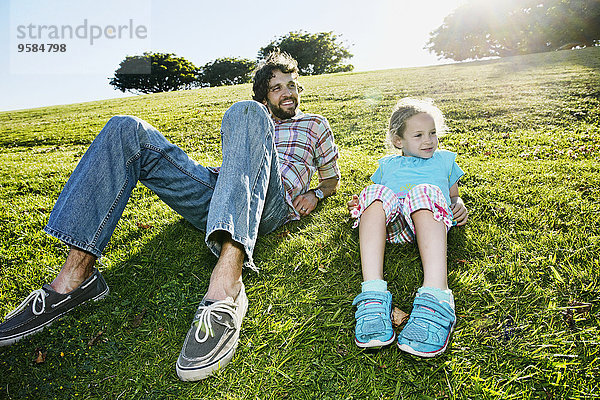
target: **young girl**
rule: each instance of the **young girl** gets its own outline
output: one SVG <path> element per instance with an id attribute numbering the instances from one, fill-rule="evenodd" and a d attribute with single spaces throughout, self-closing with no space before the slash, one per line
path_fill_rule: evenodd
<path id="1" fill-rule="evenodd" d="M 380 347 L 391 343 L 396 339 L 391 320 L 392 296 L 387 289 L 387 282 L 383 280 L 383 263 L 385 243 L 399 243 L 412 242 L 416 239 L 423 265 L 424 277 L 423 286 L 418 289 L 409 320 L 398 337 L 398 345 L 403 351 L 423 357 L 432 357 L 445 351 L 456 321 L 453 295 L 447 284 L 446 243 L 447 231 L 454 225 L 464 225 L 467 221 L 467 211 L 459 195 L 457 182 L 464 173 L 455 161 L 456 153 L 438 149 L 438 135 L 442 134 L 445 128 L 443 116 L 440 110 L 429 101 L 406 98 L 398 102 L 391 115 L 387 142 L 394 148 L 401 150 L 401 154 L 386 156 L 379 160 L 379 166 L 371 178 L 374 184 L 368 186 L 348 203 L 349 212 L 356 220 L 354 227 L 359 226 L 359 235 L 362 271 L 363 275 L 362 292 L 355 298 L 353 304 L 357 306 L 355 335 L 356 344 L 361 347 Z"/>

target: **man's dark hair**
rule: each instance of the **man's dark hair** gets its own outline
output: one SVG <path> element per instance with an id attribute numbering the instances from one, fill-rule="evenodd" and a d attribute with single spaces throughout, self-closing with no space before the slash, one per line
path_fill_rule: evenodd
<path id="1" fill-rule="evenodd" d="M 294 73 L 299 74 L 297 61 L 287 53 L 277 50 L 270 53 L 264 60 L 260 62 L 254 74 L 253 81 L 253 100 L 263 103 L 267 99 L 267 95 L 269 82 L 273 75 L 273 71 L 278 70 L 284 73 Z"/>

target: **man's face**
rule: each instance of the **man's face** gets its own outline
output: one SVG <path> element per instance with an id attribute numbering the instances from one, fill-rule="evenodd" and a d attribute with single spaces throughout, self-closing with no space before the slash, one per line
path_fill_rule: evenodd
<path id="1" fill-rule="evenodd" d="M 287 119 L 295 117 L 299 103 L 299 95 L 297 79 L 297 74 L 293 73 L 284 73 L 279 70 L 274 70 L 272 77 L 269 81 L 267 93 L 267 98 L 265 103 L 275 118 L 280 119 Z"/>

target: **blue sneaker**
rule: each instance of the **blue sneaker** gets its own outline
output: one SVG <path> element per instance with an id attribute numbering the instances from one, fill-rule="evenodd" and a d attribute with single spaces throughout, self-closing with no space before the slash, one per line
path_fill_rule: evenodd
<path id="1" fill-rule="evenodd" d="M 413 304 L 413 308 L 408 322 L 398 337 L 398 345 L 401 350 L 411 354 L 423 357 L 433 357 L 445 351 L 456 322 L 456 318 L 453 306 L 447 302 L 441 302 L 434 296 L 428 293 L 422 293 L 418 292 Z"/>
<path id="2" fill-rule="evenodd" d="M 392 296 L 390 292 L 367 291 L 359 294 L 353 301 L 353 305 L 358 305 L 355 315 L 356 320 L 355 335 L 355 341 L 358 346 L 363 348 L 374 347 L 381 347 L 390 344 L 395 340 L 396 336 L 391 322 Z"/>

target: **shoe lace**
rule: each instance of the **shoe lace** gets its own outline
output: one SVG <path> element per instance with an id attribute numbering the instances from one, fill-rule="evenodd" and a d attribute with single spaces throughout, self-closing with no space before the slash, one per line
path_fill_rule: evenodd
<path id="1" fill-rule="evenodd" d="M 200 311 L 196 318 L 199 322 L 196 329 L 195 338 L 198 343 L 202 343 L 206 341 L 208 337 L 213 335 L 212 326 L 212 318 L 213 314 L 219 320 L 223 319 L 221 315 L 214 313 L 217 312 L 223 312 L 229 314 L 232 318 L 233 321 L 236 327 L 238 323 L 236 311 L 237 303 L 236 304 L 230 296 L 227 299 L 216 302 L 207 306 L 201 306 Z M 203 338 L 199 337 L 202 325 L 206 327 Z"/>
<path id="2" fill-rule="evenodd" d="M 6 320 L 22 311 L 33 298 L 32 307 L 32 312 L 36 315 L 42 314 L 45 310 L 45 302 L 46 292 L 42 289 L 37 289 L 32 292 L 29 295 L 26 299 L 24 299 L 20 305 L 4 317 Z M 40 311 L 36 310 L 36 303 L 41 302 L 42 305 Z"/>

